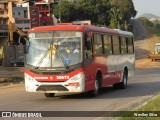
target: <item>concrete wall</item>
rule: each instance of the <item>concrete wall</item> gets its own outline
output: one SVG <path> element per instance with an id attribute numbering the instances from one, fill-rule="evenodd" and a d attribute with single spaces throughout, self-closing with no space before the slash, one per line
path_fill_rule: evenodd
<path id="1" fill-rule="evenodd" d="M 14 19 L 15 18 L 28 18 L 28 14 L 27 7 L 13 7 L 13 11 L 12 11 Z"/>
<path id="2" fill-rule="evenodd" d="M 23 30 L 21 31 L 29 31 L 27 30 L 31 29 L 31 25 L 30 20 L 18 20 L 22 22 L 20 23 L 15 22 L 15 25 L 19 28 Z M 16 21 L 17 21 L 17 20 L 16 19 Z"/>
<path id="3" fill-rule="evenodd" d="M 4 38 L 0 38 L 0 48 L 3 46 L 7 46 L 8 37 Z"/>

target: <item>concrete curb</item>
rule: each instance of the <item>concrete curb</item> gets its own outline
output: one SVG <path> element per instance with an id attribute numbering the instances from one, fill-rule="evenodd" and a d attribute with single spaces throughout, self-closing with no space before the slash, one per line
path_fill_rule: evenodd
<path id="1" fill-rule="evenodd" d="M 11 87 L 21 85 L 25 83 L 22 81 L 20 82 L 10 82 L 4 83 L 0 83 L 0 88 L 5 87 Z"/>

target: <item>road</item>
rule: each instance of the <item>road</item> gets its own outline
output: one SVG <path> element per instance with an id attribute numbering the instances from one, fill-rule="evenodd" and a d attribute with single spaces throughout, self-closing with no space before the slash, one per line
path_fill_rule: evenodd
<path id="1" fill-rule="evenodd" d="M 31 93 L 29 93 L 25 92 L 24 84 L 13 86 L 0 87 L 0 97 L 1 95 L 0 104 L 0 111 L 113 111 L 128 110 L 139 105 L 140 104 L 156 95 L 157 93 L 160 89 L 160 80 L 159 78 L 160 68 L 146 68 L 144 69 L 136 69 L 135 76 L 130 79 L 128 85 L 127 89 L 121 90 L 116 90 L 111 87 L 108 87 L 100 91 L 100 92 L 99 96 L 95 98 L 91 98 L 84 94 L 80 95 L 64 96 L 59 96 L 52 98 L 45 98 L 43 94 Z M 91 118 L 86 118 L 91 120 L 93 119 Z M 51 119 L 54 120 L 54 118 Z M 65 120 L 67 119 L 66 117 Z M 67 118 L 70 119 L 72 118 Z"/>

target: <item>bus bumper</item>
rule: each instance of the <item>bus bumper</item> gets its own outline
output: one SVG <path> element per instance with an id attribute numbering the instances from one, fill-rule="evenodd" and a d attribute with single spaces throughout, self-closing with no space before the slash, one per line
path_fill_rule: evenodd
<path id="1" fill-rule="evenodd" d="M 82 73 L 78 73 L 81 74 L 79 78 L 73 81 L 73 79 L 70 79 L 65 82 L 40 82 L 36 81 L 36 80 L 27 74 L 25 72 L 25 88 L 27 92 L 32 92 L 47 93 L 81 93 L 85 91 L 85 75 Z"/>

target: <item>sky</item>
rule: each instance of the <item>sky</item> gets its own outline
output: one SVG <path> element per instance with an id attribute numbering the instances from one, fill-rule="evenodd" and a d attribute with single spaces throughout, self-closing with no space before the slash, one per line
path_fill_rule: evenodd
<path id="1" fill-rule="evenodd" d="M 132 0 L 134 4 L 134 6 L 136 10 L 137 12 L 138 10 L 137 16 L 135 17 L 137 17 L 143 14 L 144 13 L 150 13 L 155 15 L 160 16 L 160 0 Z"/>

